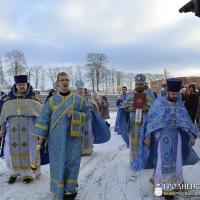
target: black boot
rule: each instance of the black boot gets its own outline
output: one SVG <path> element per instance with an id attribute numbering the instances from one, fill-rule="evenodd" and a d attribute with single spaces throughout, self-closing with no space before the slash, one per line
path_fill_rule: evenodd
<path id="1" fill-rule="evenodd" d="M 72 194 L 64 195 L 63 200 L 74 200 L 77 194 L 78 193 L 74 193 Z"/>
<path id="2" fill-rule="evenodd" d="M 175 197 L 172 195 L 164 195 L 165 199 L 166 200 L 175 200 Z"/>
<path id="3" fill-rule="evenodd" d="M 11 175 L 8 181 L 8 184 L 12 184 L 16 182 L 17 176 L 13 176 Z"/>
<path id="4" fill-rule="evenodd" d="M 32 182 L 33 180 L 30 178 L 24 178 L 23 181 L 24 184 L 28 184 Z"/>

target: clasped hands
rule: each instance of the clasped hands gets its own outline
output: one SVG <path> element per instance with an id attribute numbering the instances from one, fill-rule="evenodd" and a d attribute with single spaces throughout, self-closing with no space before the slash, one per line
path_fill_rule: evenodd
<path id="1" fill-rule="evenodd" d="M 129 112 L 133 112 L 137 109 L 133 106 L 129 106 L 128 109 Z M 148 109 L 146 105 L 145 104 L 142 110 L 145 111 Z"/>
<path id="2" fill-rule="evenodd" d="M 70 109 L 66 111 L 66 113 L 69 118 L 72 116 L 72 110 Z"/>
<path id="3" fill-rule="evenodd" d="M 73 111 L 72 110 L 72 106 L 70 106 L 66 111 L 66 113 L 69 118 L 72 117 Z"/>

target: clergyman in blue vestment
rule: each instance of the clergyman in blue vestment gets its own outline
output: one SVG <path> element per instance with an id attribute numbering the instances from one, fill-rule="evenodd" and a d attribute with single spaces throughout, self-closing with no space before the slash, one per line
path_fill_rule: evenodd
<path id="1" fill-rule="evenodd" d="M 128 87 L 124 86 L 122 88 L 122 93 L 119 97 L 118 95 L 118 98 L 116 102 L 116 106 L 118 107 L 117 114 L 116 118 L 114 131 L 119 134 L 121 134 L 120 127 L 120 122 L 119 122 L 121 111 L 122 113 L 122 109 L 121 107 L 123 103 L 126 99 L 128 95 L 127 92 L 127 88 Z"/>
<path id="2" fill-rule="evenodd" d="M 77 188 L 78 184 L 77 181 L 79 172 L 81 157 L 81 135 L 82 129 L 85 123 L 86 109 L 85 101 L 83 97 L 74 93 L 69 90 L 69 86 L 70 80 L 69 75 L 64 72 L 60 72 L 57 77 L 57 84 L 60 92 L 54 94 L 53 96 L 48 99 L 44 106 L 40 116 L 37 120 L 35 124 L 35 129 L 33 135 L 37 137 L 47 139 L 48 141 L 49 158 L 50 166 L 50 172 L 51 180 L 50 189 L 54 194 L 56 199 L 63 200 L 70 200 L 75 199 L 77 192 Z"/>
<path id="3" fill-rule="evenodd" d="M 119 120 L 120 126 L 121 135 L 123 139 L 126 143 L 127 145 L 130 149 L 130 160 L 131 166 L 134 170 L 135 168 L 135 159 L 137 158 L 138 154 L 139 141 L 141 129 L 142 126 L 149 109 L 153 103 L 154 101 L 154 96 L 152 92 L 149 88 L 145 91 L 145 85 L 146 79 L 145 75 L 141 74 L 137 74 L 135 77 L 135 91 L 134 91 L 128 95 L 128 96 L 121 107 L 122 109 Z M 142 108 L 137 108 L 134 102 L 135 100 L 135 95 L 139 95 L 138 94 L 143 96 L 144 97 L 144 101 L 142 105 Z"/>
<path id="4" fill-rule="evenodd" d="M 159 96 L 151 108 L 148 114 L 144 123 L 143 130 L 143 134 L 141 134 L 140 141 L 139 155 L 137 160 L 136 167 L 137 169 L 148 168 L 154 168 L 153 176 L 149 181 L 155 185 L 153 186 L 160 186 L 163 190 L 165 195 L 172 194 L 183 186 L 184 181 L 183 176 L 183 165 L 193 165 L 199 161 L 199 158 L 192 148 L 195 143 L 195 140 L 198 132 L 197 127 L 193 123 L 187 111 L 184 106 L 180 93 L 179 93 L 181 86 L 182 80 L 172 78 L 167 80 L 167 94 L 164 96 Z"/>

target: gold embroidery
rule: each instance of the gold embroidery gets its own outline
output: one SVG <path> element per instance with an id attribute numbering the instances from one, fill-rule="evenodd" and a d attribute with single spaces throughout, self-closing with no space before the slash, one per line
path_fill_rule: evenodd
<path id="1" fill-rule="evenodd" d="M 16 148 L 18 145 L 18 144 L 14 142 L 12 145 L 12 147 Z"/>
<path id="2" fill-rule="evenodd" d="M 25 148 L 28 144 L 24 142 L 20 145 Z"/>
<path id="3" fill-rule="evenodd" d="M 55 179 L 51 178 L 51 182 L 57 185 L 58 188 L 63 188 L 64 187 L 64 183 L 57 183 L 59 182 Z M 66 179 L 65 182 L 67 184 L 73 184 L 77 183 L 77 180 L 75 179 Z"/>
<path id="4" fill-rule="evenodd" d="M 38 123 L 37 124 L 36 122 L 35 127 L 42 129 L 46 131 L 48 130 L 48 127 L 45 126 Z"/>
<path id="5" fill-rule="evenodd" d="M 22 127 L 21 130 L 21 131 L 25 133 L 27 130 L 27 128 L 26 127 Z"/>
<path id="6" fill-rule="evenodd" d="M 20 113 L 22 110 L 22 106 L 21 105 L 17 105 L 16 107 L 16 111 L 19 116 L 20 114 Z"/>
<path id="7" fill-rule="evenodd" d="M 14 134 L 17 130 L 14 126 L 11 130 Z"/>
<path id="8" fill-rule="evenodd" d="M 50 107 L 53 112 L 55 109 L 53 99 L 53 95 L 50 99 Z"/>
<path id="9" fill-rule="evenodd" d="M 13 166 L 12 169 L 15 170 L 30 170 L 30 166 L 23 167 L 19 166 Z"/>
<path id="10" fill-rule="evenodd" d="M 137 139 L 132 139 L 131 142 L 131 144 L 136 145 L 140 144 L 139 143 L 139 140 Z"/>
<path id="11" fill-rule="evenodd" d="M 39 138 L 46 139 L 46 137 L 39 135 L 38 135 L 34 133 L 32 133 L 32 135 Z"/>

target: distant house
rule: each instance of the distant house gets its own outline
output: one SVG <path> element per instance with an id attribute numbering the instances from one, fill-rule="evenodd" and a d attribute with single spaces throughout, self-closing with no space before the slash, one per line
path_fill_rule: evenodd
<path id="1" fill-rule="evenodd" d="M 200 87 L 200 77 L 192 76 L 190 77 L 176 77 L 182 80 L 183 82 L 183 86 L 189 86 L 191 84 L 196 84 L 196 87 Z"/>

